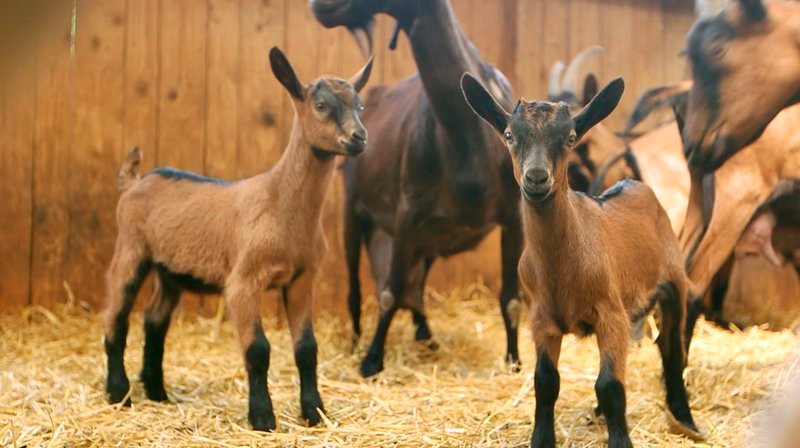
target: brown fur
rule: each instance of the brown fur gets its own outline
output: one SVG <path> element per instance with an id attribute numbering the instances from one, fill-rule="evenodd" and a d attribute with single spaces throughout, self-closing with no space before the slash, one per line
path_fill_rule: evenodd
<path id="1" fill-rule="evenodd" d="M 656 299 L 663 305 L 662 334 L 658 337 L 664 363 L 669 408 L 690 433 L 695 431 L 681 375 L 686 360 L 683 336 L 688 286 L 677 240 L 667 215 L 648 186 L 639 182 L 627 181 L 619 184 L 600 198 L 592 198 L 568 188 L 566 157 L 584 133 L 608 115 L 617 105 L 624 86 L 620 78 L 609 84 L 574 117 L 570 117 L 567 104 L 521 100 L 510 116 L 473 77 L 465 74 L 462 83 L 466 98 L 477 114 L 491 124 L 506 143 L 513 160 L 515 178 L 523 193 L 521 212 L 525 242 L 518 269 L 521 286 L 531 301 L 534 340 L 539 354 L 536 376 L 537 407 L 532 446 L 551 446 L 555 442 L 552 430 L 552 408 L 556 398 L 547 390 L 558 389 L 557 365 L 562 335 L 571 333 L 583 336 L 596 333 L 601 360 L 601 371 L 596 387 L 600 407 L 607 416 L 610 446 L 630 446 L 625 418 L 624 385 L 630 323 L 651 309 Z"/>
<path id="2" fill-rule="evenodd" d="M 273 48 L 270 58 L 275 75 L 291 94 L 295 115 L 288 145 L 279 161 L 269 170 L 257 176 L 232 183 L 199 178 L 193 175 L 169 176 L 158 170 L 139 178 L 136 168 L 141 158 L 138 148 L 132 150 L 120 172 L 120 187 L 124 190 L 117 207 L 118 236 L 114 255 L 107 274 L 108 293 L 105 328 L 107 350 L 111 347 L 109 366 L 109 388 L 115 380 L 127 382 L 124 373 L 112 372 L 111 360 L 127 333 L 127 317 L 141 282 L 136 273 L 152 263 L 160 268 L 156 296 L 147 313 L 148 323 L 165 328 L 181 291 L 169 278 L 175 274 L 186 275 L 222 289 L 246 359 L 251 382 L 251 403 L 250 420 L 256 429 L 274 429 L 274 415 L 267 395 L 268 411 L 252 409 L 254 393 L 260 401 L 267 390 L 253 390 L 253 381 L 263 385 L 264 377 L 254 378 L 250 373 L 252 357 L 250 350 L 255 346 L 269 356 L 269 348 L 261 331 L 259 298 L 264 290 L 276 288 L 283 290 L 290 328 L 296 351 L 302 350 L 307 363 L 313 361 L 313 371 L 306 372 L 298 359 L 301 381 L 303 413 L 313 424 L 320 420 L 315 407 L 322 407 L 316 391 L 316 346 L 311 329 L 311 307 L 314 280 L 327 244 L 320 218 L 321 206 L 334 175 L 336 154 L 354 155 L 362 151 L 366 143 L 366 132 L 358 117 L 360 110 L 357 92 L 368 79 L 371 62 L 349 82 L 336 78 L 321 78 L 308 85 L 301 83 L 280 51 Z M 338 102 L 339 114 L 335 120 L 326 114 L 324 107 L 332 107 L 331 102 Z M 112 391 L 112 401 L 121 398 Z"/>
<path id="3" fill-rule="evenodd" d="M 783 108 L 800 101 L 800 1 L 781 1 L 739 0 L 715 17 L 699 21 L 689 34 L 688 50 L 693 66 L 694 84 L 690 92 L 684 134 L 684 143 L 691 164 L 706 171 L 714 170 L 740 150 L 757 139 L 768 124 Z"/>

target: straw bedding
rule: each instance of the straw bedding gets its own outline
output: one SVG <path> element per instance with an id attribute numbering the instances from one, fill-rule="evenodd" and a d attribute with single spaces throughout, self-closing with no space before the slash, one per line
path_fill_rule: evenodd
<path id="1" fill-rule="evenodd" d="M 408 314 L 399 315 L 390 334 L 384 371 L 376 379 L 362 380 L 356 370 L 367 341 L 365 337 L 355 354 L 351 354 L 349 322 L 319 315 L 314 326 L 320 348 L 320 388 L 328 413 L 323 426 L 307 429 L 299 416 L 299 387 L 287 328 L 266 317 L 265 329 L 272 346 L 269 386 L 279 424 L 278 433 L 264 434 L 251 431 L 247 422 L 247 381 L 231 324 L 219 320 L 177 315 L 168 337 L 165 358 L 165 381 L 170 403 L 157 403 L 146 400 L 137 378 L 142 356 L 141 313 L 133 313 L 126 357 L 127 370 L 132 380 L 132 409 L 108 405 L 103 394 L 105 366 L 100 318 L 96 313 L 69 306 L 52 313 L 39 308 L 0 317 L 0 446 L 290 446 L 415 447 L 461 446 L 528 447 L 534 408 L 533 380 L 534 358 L 527 324 L 520 333 L 523 368 L 518 374 L 509 372 L 502 361 L 506 341 L 495 298 L 478 283 L 446 294 L 427 292 L 432 329 L 441 347 L 435 352 L 413 341 L 413 330 Z M 798 339 L 790 332 L 775 333 L 757 329 L 729 332 L 700 321 L 686 375 L 695 417 L 705 428 L 709 439 L 699 446 L 747 446 L 773 390 L 787 387 L 795 367 Z M 596 403 L 593 386 L 599 362 L 594 338 L 582 340 L 567 337 L 560 362 L 561 392 L 557 407 L 556 433 L 561 447 L 606 446 L 606 425 L 591 412 Z M 664 412 L 657 347 L 648 339 L 631 348 L 628 365 L 627 398 L 630 430 L 635 446 L 693 446 L 693 442 L 669 432 Z M 368 299 L 366 334 L 374 327 L 374 300 Z"/>

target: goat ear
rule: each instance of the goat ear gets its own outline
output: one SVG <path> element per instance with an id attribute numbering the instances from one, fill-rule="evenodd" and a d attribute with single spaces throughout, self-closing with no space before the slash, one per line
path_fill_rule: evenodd
<path id="1" fill-rule="evenodd" d="M 583 135 L 590 129 L 605 118 L 615 109 L 619 102 L 624 90 L 624 82 L 622 78 L 618 77 L 605 86 L 580 112 L 573 117 L 575 124 L 575 129 L 579 139 Z"/>
<path id="2" fill-rule="evenodd" d="M 689 91 L 693 84 L 692 80 L 688 80 L 653 88 L 648 90 L 640 96 L 635 105 L 633 111 L 626 122 L 623 134 L 628 134 L 655 110 L 666 105 L 672 105 L 681 101 L 685 101 Z"/>
<path id="3" fill-rule="evenodd" d="M 354 75 L 349 79 L 349 83 L 353 86 L 356 92 L 360 92 L 367 83 L 369 79 L 371 73 L 373 62 L 373 56 L 370 56 L 368 61 L 361 69 L 361 70 Z"/>
<path id="4" fill-rule="evenodd" d="M 273 73 L 279 82 L 283 85 L 293 98 L 303 101 L 305 97 L 305 88 L 303 83 L 299 80 L 284 53 L 278 47 L 274 47 L 270 50 L 269 57 L 271 66 Z"/>
<path id="5" fill-rule="evenodd" d="M 739 0 L 739 4 L 746 18 L 751 21 L 756 22 L 762 21 L 766 18 L 767 12 L 762 0 Z"/>
<path id="6" fill-rule="evenodd" d="M 467 103 L 474 112 L 490 125 L 499 133 L 503 133 L 507 126 L 508 120 L 510 115 L 494 98 L 483 86 L 478 80 L 468 73 L 464 73 L 461 79 L 461 88 Z"/>
<path id="7" fill-rule="evenodd" d="M 590 74 L 585 77 L 583 92 L 583 99 L 582 104 L 584 105 L 588 104 L 591 100 L 598 92 L 598 83 L 596 77 L 592 74 Z"/>

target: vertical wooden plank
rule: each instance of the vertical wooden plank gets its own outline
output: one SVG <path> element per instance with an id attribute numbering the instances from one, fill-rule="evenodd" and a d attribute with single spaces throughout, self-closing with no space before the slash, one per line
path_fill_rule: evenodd
<path id="1" fill-rule="evenodd" d="M 202 8 L 193 0 L 162 0 L 160 6 L 160 21 L 159 25 L 160 41 L 159 53 L 158 144 L 159 148 L 158 163 L 196 172 L 202 172 L 204 168 L 205 120 L 205 82 L 207 10 L 204 3 Z"/>
<path id="2" fill-rule="evenodd" d="M 570 16 L 570 49 L 568 58 L 571 58 L 584 49 L 593 45 L 601 44 L 600 22 L 601 16 L 600 12 L 601 4 L 600 0 L 572 0 Z M 599 79 L 602 72 L 602 64 L 605 56 L 601 54 L 588 62 L 584 69 L 584 75 L 593 74 L 598 78 L 599 83 L 602 84 L 608 80 L 603 79 Z M 547 67 L 548 73 L 552 69 L 552 63 Z"/>
<path id="3" fill-rule="evenodd" d="M 544 0 L 543 23 L 542 57 L 538 72 L 538 80 L 539 88 L 534 92 L 527 94 L 539 98 L 546 98 L 547 90 L 547 82 L 551 65 L 559 60 L 566 62 L 570 57 L 570 30 L 569 21 L 570 1 L 560 0 Z"/>
<path id="4" fill-rule="evenodd" d="M 157 148 L 158 67 L 159 13 L 159 0 L 137 0 L 127 2 L 127 19 L 126 23 L 124 93 L 122 153 L 123 158 L 132 147 L 137 145 L 143 150 L 144 158 L 140 171 L 144 172 L 152 168 L 158 159 Z"/>
<path id="5" fill-rule="evenodd" d="M 241 0 L 239 69 L 238 112 L 237 178 L 251 176 L 263 171 L 277 161 L 281 154 L 285 143 L 283 136 L 291 125 L 291 117 L 285 117 L 284 109 L 287 93 L 275 79 L 269 66 L 268 54 L 271 47 L 279 45 L 285 52 L 284 35 L 287 0 L 274 0 L 267 2 Z M 295 62 L 293 58 L 289 55 L 290 61 Z"/>
<path id="6" fill-rule="evenodd" d="M 77 6 L 77 29 L 75 59 L 75 129 L 70 166 L 69 197 L 69 230 L 67 264 L 67 280 L 79 298 L 95 305 L 101 304 L 104 293 L 104 274 L 112 255 L 116 233 L 115 212 L 117 196 L 117 174 L 120 162 L 122 127 L 122 109 L 125 0 L 79 0 Z"/>
<path id="7" fill-rule="evenodd" d="M 515 29 L 517 25 L 516 20 L 517 0 L 504 0 L 500 2 L 474 2 L 470 5 L 472 9 L 471 16 L 475 29 L 465 29 L 468 37 L 475 45 L 483 60 L 497 66 L 506 76 L 514 87 L 516 81 L 515 64 L 515 56 L 517 37 Z"/>
<path id="8" fill-rule="evenodd" d="M 641 0 L 633 3 L 633 33 L 636 37 L 633 42 L 632 63 L 633 75 L 631 81 L 631 98 L 634 102 L 646 90 L 664 83 L 663 50 L 664 17 L 661 7 L 661 0 Z M 640 129 L 647 129 L 665 118 L 672 115 L 671 111 L 664 110 L 649 117 L 646 124 Z"/>
<path id="9" fill-rule="evenodd" d="M 633 41 L 637 37 L 633 35 L 632 30 L 633 17 L 632 4 L 635 0 L 616 0 L 602 3 L 601 16 L 601 36 L 605 50 L 603 62 L 603 71 L 601 84 L 618 76 L 624 77 L 628 85 L 633 73 L 632 65 Z M 628 115 L 635 100 L 635 93 L 626 86 L 626 91 L 615 111 L 603 122 L 613 130 L 620 129 Z"/>
<path id="10" fill-rule="evenodd" d="M 18 59 L 19 65 L 4 73 L 3 84 L 0 88 L 0 133 L 3 137 L 0 141 L 0 195 L 3 199 L 3 210 L 0 214 L 0 226 L 3 230 L 3 236 L 0 240 L 0 303 L 4 310 L 17 310 L 29 304 L 30 292 L 31 221 L 32 211 L 32 164 L 35 112 L 35 102 L 30 100 L 29 94 L 36 91 L 36 78 L 29 73 L 35 73 L 35 55 L 26 55 L 28 60 Z"/>
<path id="11" fill-rule="evenodd" d="M 70 36 L 72 3 L 68 1 L 55 2 L 53 13 L 54 17 L 41 32 L 38 54 L 36 100 L 36 117 L 33 153 L 33 202 L 31 280 L 31 304 L 47 306 L 63 301 L 64 293 L 63 283 L 65 272 L 64 261 L 67 249 L 68 205 L 67 185 L 70 177 L 69 163 L 73 124 L 72 65 L 70 54 Z"/>
<path id="12" fill-rule="evenodd" d="M 686 61 L 680 54 L 685 48 L 687 34 L 695 20 L 692 0 L 662 0 L 662 4 L 665 24 L 663 53 L 664 63 L 664 82 L 673 82 L 688 79 L 690 75 Z"/>
<path id="13" fill-rule="evenodd" d="M 546 94 L 546 84 L 542 86 L 540 72 L 550 63 L 543 61 L 542 44 L 544 36 L 544 0 L 525 0 L 518 3 L 517 23 L 516 30 L 517 37 L 516 60 L 516 72 L 517 84 L 515 88 L 515 94 L 519 97 L 532 98 Z"/>
<path id="14" fill-rule="evenodd" d="M 239 54 L 240 36 L 238 32 L 240 17 L 240 0 L 209 0 L 208 39 L 206 123 L 206 134 L 205 171 L 208 175 L 231 180 L 236 177 L 237 137 L 238 133 L 238 102 Z"/>

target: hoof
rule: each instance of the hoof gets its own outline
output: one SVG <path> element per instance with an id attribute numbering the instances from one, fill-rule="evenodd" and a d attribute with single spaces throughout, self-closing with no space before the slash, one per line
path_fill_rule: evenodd
<path id="1" fill-rule="evenodd" d="M 679 421 L 671 412 L 667 411 L 667 417 L 670 429 L 676 433 L 681 434 L 694 441 L 704 441 L 706 437 L 704 433 L 698 429 L 698 428 L 693 422 Z"/>
<path id="2" fill-rule="evenodd" d="M 373 361 L 369 358 L 364 358 L 360 364 L 359 371 L 362 377 L 367 378 L 375 375 L 383 370 L 383 364 L 382 360 Z"/>
<path id="3" fill-rule="evenodd" d="M 320 401 L 319 404 L 312 407 L 304 408 L 302 412 L 304 419 L 308 422 L 308 426 L 315 426 L 319 425 L 322 421 L 321 415 L 319 410 L 324 410 L 323 406 Z"/>
<path id="4" fill-rule="evenodd" d="M 434 339 L 430 338 L 428 339 L 420 340 L 416 340 L 416 343 L 429 350 L 433 351 L 437 351 L 440 347 L 440 345 Z"/>
<path id="5" fill-rule="evenodd" d="M 506 359 L 506 364 L 510 373 L 520 373 L 522 369 L 520 360 L 511 356 L 507 356 Z"/>
<path id="6" fill-rule="evenodd" d="M 276 422 L 274 414 L 270 412 L 262 415 L 249 415 L 248 419 L 252 426 L 255 431 L 260 431 L 270 432 L 276 430 Z"/>
<path id="7" fill-rule="evenodd" d="M 167 394 L 165 390 L 162 385 L 162 387 L 153 389 L 145 388 L 146 395 L 149 400 L 159 402 L 167 402 L 168 398 Z"/>
<path id="8" fill-rule="evenodd" d="M 120 403 L 124 401 L 123 406 L 127 407 L 131 407 L 131 401 L 130 397 L 127 397 L 130 389 L 129 381 L 127 381 L 109 385 L 107 389 L 109 394 L 109 403 L 114 404 Z"/>

